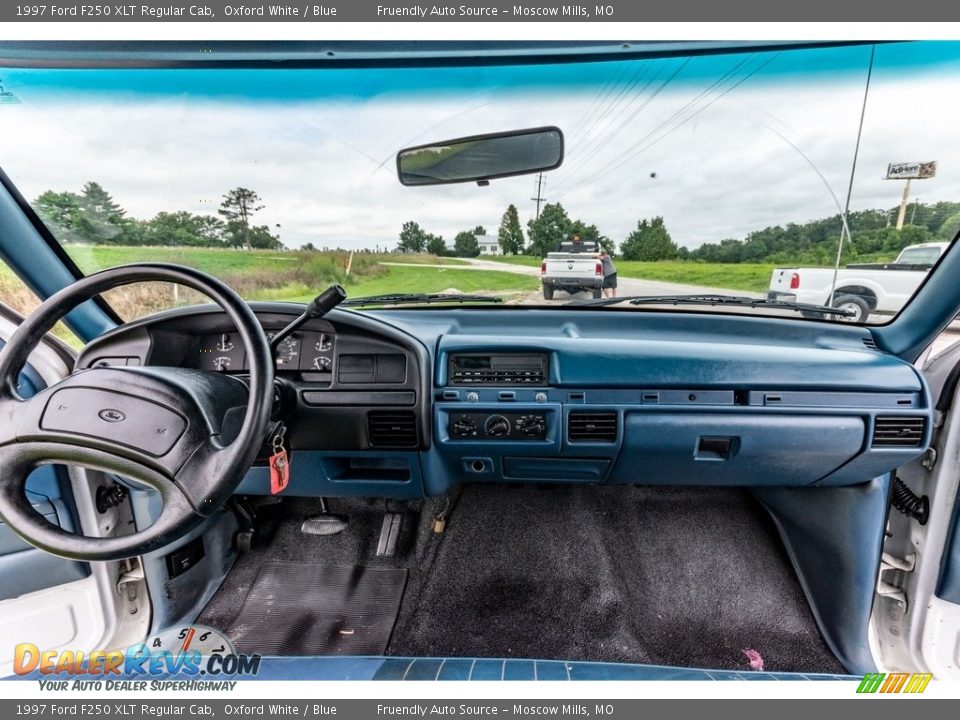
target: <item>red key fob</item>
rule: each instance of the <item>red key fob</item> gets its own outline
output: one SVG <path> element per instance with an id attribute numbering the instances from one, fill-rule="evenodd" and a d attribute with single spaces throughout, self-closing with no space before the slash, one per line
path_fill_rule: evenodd
<path id="1" fill-rule="evenodd" d="M 289 483 L 289 459 L 286 450 L 280 450 L 271 456 L 269 462 L 271 493 L 275 495 L 279 493 L 285 489 Z"/>

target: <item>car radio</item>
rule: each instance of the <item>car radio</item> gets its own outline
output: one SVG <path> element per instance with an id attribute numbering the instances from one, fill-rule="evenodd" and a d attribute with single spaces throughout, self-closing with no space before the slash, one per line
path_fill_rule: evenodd
<path id="1" fill-rule="evenodd" d="M 453 385 L 496 386 L 518 385 L 543 386 L 547 384 L 547 371 L 548 363 L 546 354 L 498 354 L 459 353 L 451 355 L 449 362 L 449 382 Z"/>

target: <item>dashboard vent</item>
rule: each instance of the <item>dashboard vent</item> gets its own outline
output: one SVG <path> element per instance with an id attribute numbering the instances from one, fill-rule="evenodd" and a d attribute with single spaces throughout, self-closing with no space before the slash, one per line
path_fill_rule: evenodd
<path id="1" fill-rule="evenodd" d="M 368 430 L 370 445 L 374 447 L 385 448 L 415 448 L 418 443 L 416 421 L 414 413 L 410 411 L 373 411 L 368 414 Z"/>
<path id="2" fill-rule="evenodd" d="M 570 442 L 615 442 L 617 438 L 617 412 L 576 412 L 569 415 L 568 428 L 568 438 Z"/>
<path id="3" fill-rule="evenodd" d="M 877 350 L 878 348 L 876 343 L 872 335 L 862 338 L 863 345 L 872 350 Z"/>
<path id="4" fill-rule="evenodd" d="M 873 447 L 920 447 L 925 433 L 926 425 L 926 418 L 910 416 L 885 416 L 876 418 L 872 442 Z"/>

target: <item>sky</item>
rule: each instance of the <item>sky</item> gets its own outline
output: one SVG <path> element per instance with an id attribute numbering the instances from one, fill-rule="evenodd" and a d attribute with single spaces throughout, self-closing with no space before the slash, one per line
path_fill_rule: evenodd
<path id="1" fill-rule="evenodd" d="M 87 180 L 99 181 L 133 217 L 148 218 L 163 210 L 215 215 L 224 191 L 240 185 L 257 190 L 265 206 L 254 222 L 270 226 L 287 246 L 393 248 L 403 222 L 413 220 L 452 243 L 455 233 L 481 225 L 494 234 L 507 205 L 516 204 L 523 226 L 535 214 L 536 175 L 498 180 L 485 187 L 470 184 L 409 188 L 398 184 L 394 156 L 401 147 L 473 134 L 546 125 L 560 126 L 567 140 L 564 165 L 544 175 L 545 202 L 561 202 L 573 218 L 596 224 L 602 233 L 620 243 L 641 219 L 661 215 L 676 243 L 692 248 L 773 225 L 811 220 L 835 214 L 846 198 L 871 49 L 860 47 L 561 66 L 388 70 L 200 71 L 0 70 L 0 84 L 17 102 L 0 103 L 0 164 L 30 201 L 47 189 L 78 191 Z M 912 200 L 960 200 L 960 144 L 955 140 L 960 74 L 960 43 L 914 43 L 877 46 L 850 209 L 892 207 L 899 204 L 903 182 L 882 179 L 889 162 L 937 160 L 937 178 L 913 183 Z"/>

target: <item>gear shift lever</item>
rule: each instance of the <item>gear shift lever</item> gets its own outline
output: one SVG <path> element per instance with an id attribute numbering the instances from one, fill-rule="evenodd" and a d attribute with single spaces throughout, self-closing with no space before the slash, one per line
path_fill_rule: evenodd
<path id="1" fill-rule="evenodd" d="M 334 284 L 321 293 L 308 304 L 303 313 L 274 335 L 270 340 L 270 346 L 271 354 L 275 357 L 276 350 L 280 343 L 309 320 L 321 318 L 347 298 L 347 292 L 338 284 Z"/>

